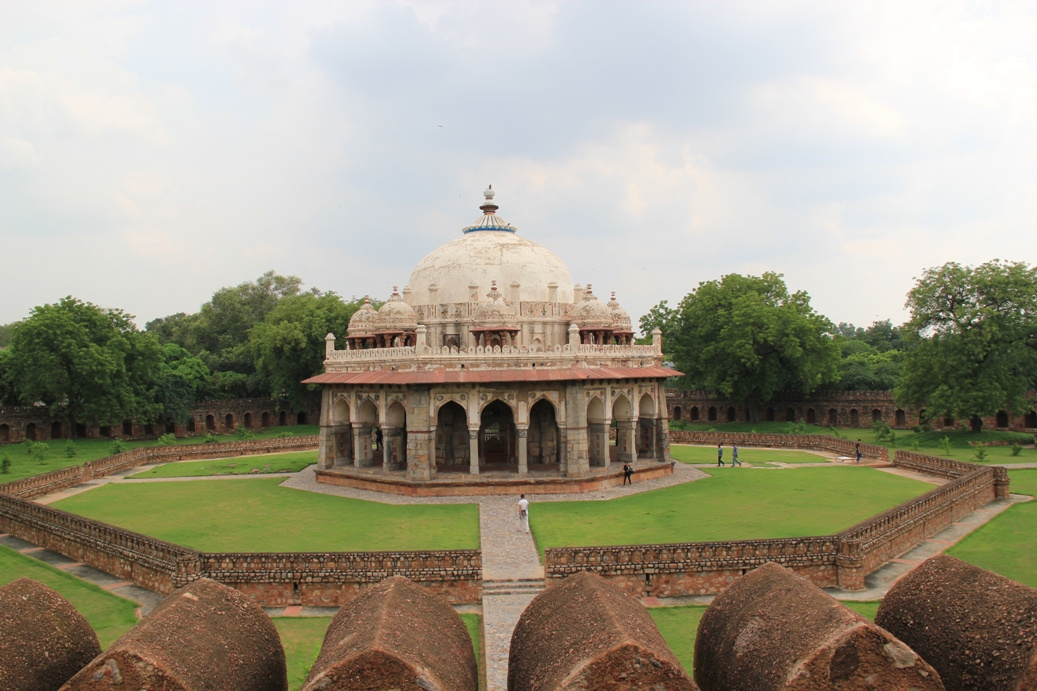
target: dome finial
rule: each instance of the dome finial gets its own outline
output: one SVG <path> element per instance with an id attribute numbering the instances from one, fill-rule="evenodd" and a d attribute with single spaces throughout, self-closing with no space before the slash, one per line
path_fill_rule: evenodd
<path id="1" fill-rule="evenodd" d="M 500 207 L 492 202 L 496 192 L 492 189 L 492 185 L 491 183 L 483 193 L 485 200 L 484 204 L 479 207 L 484 213 L 485 216 L 494 215 L 499 208 Z"/>

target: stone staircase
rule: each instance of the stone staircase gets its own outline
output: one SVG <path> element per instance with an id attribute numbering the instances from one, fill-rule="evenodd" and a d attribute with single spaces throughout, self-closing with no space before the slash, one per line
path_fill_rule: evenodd
<path id="1" fill-rule="evenodd" d="M 516 578 L 512 579 L 483 580 L 483 596 L 523 595 L 536 596 L 545 588 L 543 579 L 524 578 Z"/>

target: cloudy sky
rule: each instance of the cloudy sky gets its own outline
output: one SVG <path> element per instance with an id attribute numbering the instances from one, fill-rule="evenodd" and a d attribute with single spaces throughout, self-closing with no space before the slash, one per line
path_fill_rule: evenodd
<path id="1" fill-rule="evenodd" d="M 599 296 L 613 290 L 635 318 L 664 298 L 674 303 L 700 283 L 730 273 L 781 272 L 792 290 L 807 290 L 816 309 L 836 322 L 905 321 L 904 296 L 924 269 L 952 261 L 973 264 L 997 258 L 1037 263 L 1037 11 L 1035 3 L 875 2 L 431 2 L 62 2 L 3 0 L 0 9 L 0 325 L 27 317 L 32 307 L 70 295 L 147 319 L 199 308 L 217 289 L 255 279 L 270 268 L 341 295 L 386 298 L 425 254 L 451 239 L 480 214 L 481 191 L 492 182 L 503 217 L 566 261 L 577 283 L 592 283 Z"/>

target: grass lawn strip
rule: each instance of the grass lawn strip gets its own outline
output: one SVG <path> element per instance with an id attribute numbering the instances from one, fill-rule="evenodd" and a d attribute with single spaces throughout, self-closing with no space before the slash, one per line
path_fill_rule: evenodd
<path id="1" fill-rule="evenodd" d="M 230 457 L 217 459 L 169 462 L 146 471 L 129 476 L 134 479 L 211 476 L 216 475 L 242 475 L 272 473 L 295 473 L 317 462 L 317 450 L 310 451 Z"/>
<path id="2" fill-rule="evenodd" d="M 422 504 L 390 505 L 280 487 L 281 478 L 244 478 L 232 480 L 199 480 L 178 482 L 111 484 L 58 501 L 52 506 L 197 550 L 217 552 L 307 552 L 477 549 L 479 545 L 478 504 Z"/>
<path id="3" fill-rule="evenodd" d="M 1037 550 L 1034 543 L 1034 536 L 1037 532 L 1037 500 L 1013 505 L 971 533 L 947 551 L 949 555 L 1032 587 L 1037 587 Z M 1012 494 L 1037 495 L 1037 470 L 1021 469 L 1009 471 Z"/>
<path id="4" fill-rule="evenodd" d="M 6 547 L 0 545 L 0 585 L 5 585 L 23 577 L 31 578 L 53 589 L 67 599 L 87 620 L 98 636 L 102 649 L 106 649 L 113 642 L 137 623 L 135 613 L 137 606 L 134 602 L 113 594 L 95 585 L 86 582 L 51 566 Z"/>
<path id="5" fill-rule="evenodd" d="M 708 471 L 711 478 L 608 501 L 548 502 L 535 503 L 529 514 L 542 558 L 545 547 L 651 544 L 831 535 L 934 488 L 931 484 L 897 476 L 866 467 L 829 466 L 768 472 L 727 468 Z"/>
<path id="6" fill-rule="evenodd" d="M 777 464 L 822 464 L 831 461 L 827 457 L 805 451 L 781 450 L 747 447 L 739 447 L 739 461 L 747 466 L 773 466 Z M 716 446 L 706 446 L 671 444 L 670 451 L 674 460 L 690 464 L 707 464 L 716 465 L 717 455 Z M 731 446 L 725 443 L 723 461 L 730 466 L 731 460 Z"/>

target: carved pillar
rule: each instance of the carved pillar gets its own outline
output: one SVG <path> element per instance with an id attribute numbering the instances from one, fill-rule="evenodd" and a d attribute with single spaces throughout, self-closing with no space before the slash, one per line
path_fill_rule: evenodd
<path id="1" fill-rule="evenodd" d="M 353 463 L 355 467 L 361 467 L 364 454 L 364 444 L 363 440 L 365 436 L 363 433 L 363 425 L 360 423 L 352 423 L 353 439 Z"/>
<path id="2" fill-rule="evenodd" d="M 528 427 L 517 427 L 518 447 L 518 475 L 523 476 L 528 475 Z"/>
<path id="3" fill-rule="evenodd" d="M 636 430 L 637 422 L 635 418 L 630 420 L 621 420 L 617 422 L 617 461 L 623 463 L 636 461 L 636 449 L 635 444 Z"/>
<path id="4" fill-rule="evenodd" d="M 469 432 L 470 462 L 470 473 L 474 475 L 479 475 L 479 427 L 474 428 L 470 427 Z"/>

